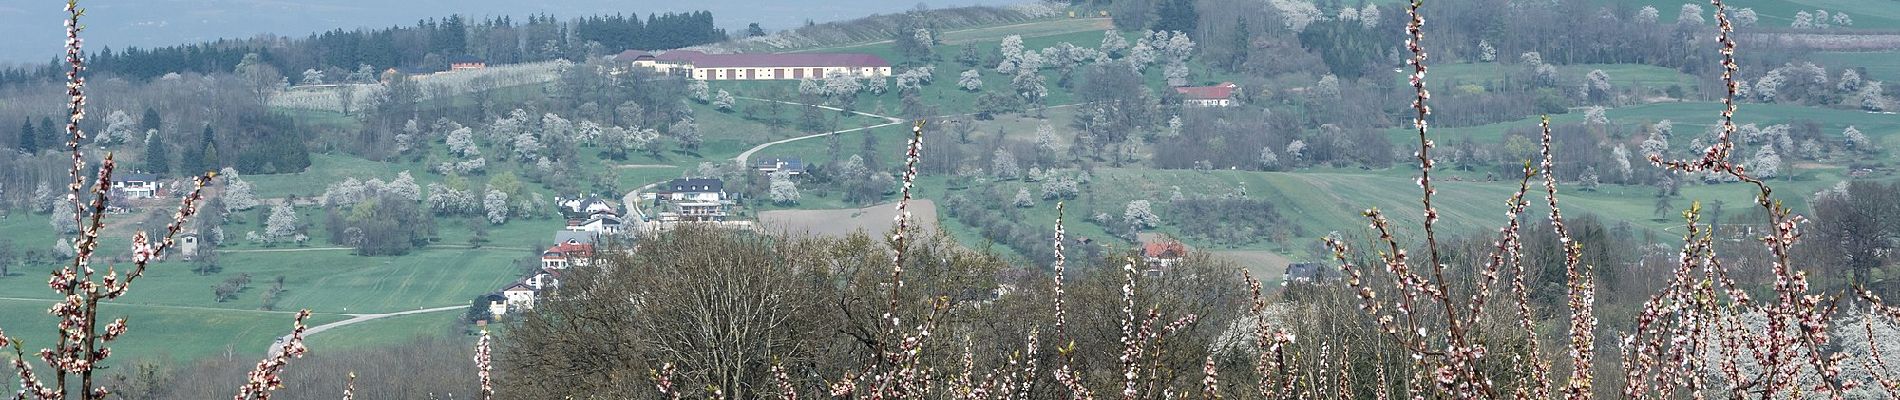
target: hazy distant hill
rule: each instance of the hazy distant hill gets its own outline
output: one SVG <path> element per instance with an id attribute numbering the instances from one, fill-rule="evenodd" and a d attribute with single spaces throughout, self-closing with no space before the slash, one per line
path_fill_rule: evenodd
<path id="1" fill-rule="evenodd" d="M 645 0 L 567 0 L 526 2 L 509 0 L 333 0 L 311 1 L 279 0 L 97 0 L 84 2 L 88 13 L 88 48 L 138 46 L 143 47 L 268 34 L 297 36 L 330 29 L 414 24 L 415 20 L 457 14 L 477 16 L 551 14 L 564 18 L 595 14 L 636 13 L 640 14 L 705 10 L 713 12 L 719 25 L 737 34 L 748 22 L 759 22 L 769 30 L 796 27 L 808 19 L 819 22 L 863 17 L 868 14 L 897 12 L 916 6 L 916 2 L 873 0 L 707 0 L 688 2 Z M 32 8 L 23 1 L 0 2 L 0 59 L 0 63 L 43 62 L 59 55 L 62 1 L 34 0 Z M 934 7 L 979 4 L 1012 4 L 1016 0 L 958 0 L 952 4 L 929 4 Z"/>

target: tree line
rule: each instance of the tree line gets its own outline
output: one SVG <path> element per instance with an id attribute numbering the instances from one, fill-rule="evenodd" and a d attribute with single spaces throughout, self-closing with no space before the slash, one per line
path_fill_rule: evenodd
<path id="1" fill-rule="evenodd" d="M 379 29 L 331 30 L 299 38 L 269 37 L 246 39 L 220 39 L 215 41 L 148 48 L 102 49 L 87 56 L 89 73 L 114 76 L 146 81 L 172 73 L 209 74 L 228 71 L 248 54 L 258 54 L 264 62 L 281 71 L 325 70 L 329 76 L 341 77 L 366 66 L 376 71 L 401 67 L 446 68 L 449 60 L 462 55 L 480 57 L 492 64 L 508 64 L 563 59 L 575 61 L 629 49 L 671 49 L 728 40 L 725 30 L 715 27 L 712 13 L 705 11 L 679 13 L 649 14 L 644 21 L 636 15 L 594 16 L 565 20 L 546 14 L 529 15 L 524 21 L 507 16 L 477 19 L 461 15 L 419 20 L 412 26 L 393 26 Z M 0 69 L 0 88 L 32 82 L 62 80 L 63 68 L 57 61 L 41 64 Z"/>

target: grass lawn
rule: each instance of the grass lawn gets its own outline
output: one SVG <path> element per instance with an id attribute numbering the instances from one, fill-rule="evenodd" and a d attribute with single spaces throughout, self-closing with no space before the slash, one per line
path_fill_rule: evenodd
<path id="1" fill-rule="evenodd" d="M 465 304 L 475 296 L 493 291 L 518 278 L 520 273 L 513 260 L 528 256 L 524 250 L 486 248 L 482 249 L 432 249 L 398 257 L 356 257 L 346 250 L 234 251 L 219 254 L 223 272 L 205 277 L 194 274 L 188 264 L 175 262 L 156 264 L 136 283 L 134 294 L 118 301 L 122 304 L 198 307 L 242 311 L 259 309 L 263 295 L 278 276 L 284 277 L 286 290 L 276 305 L 277 310 L 311 309 L 323 313 L 371 313 Z M 42 272 L 52 267 L 42 267 L 0 280 L 0 292 L 16 297 L 53 299 L 53 295 L 46 291 Z M 242 272 L 252 275 L 252 283 L 235 298 L 221 303 L 213 298 L 211 287 Z"/>
<path id="2" fill-rule="evenodd" d="M 1853 18 L 1853 28 L 1870 29 L 1889 29 L 1900 28 L 1900 7 L 1895 7 L 1890 0 L 1761 0 L 1731 6 L 1753 8 L 1758 14 L 1760 20 L 1758 25 L 1781 28 L 1789 26 L 1797 12 L 1805 10 L 1811 13 L 1817 10 L 1826 10 L 1830 12 L 1845 11 Z M 1677 18 L 1682 2 L 1655 0 L 1598 0 L 1606 5 L 1623 6 L 1632 11 L 1646 5 L 1655 6 L 1660 12 L 1660 22 L 1673 23 Z M 1714 26 L 1713 9 L 1706 4 L 1702 4 L 1703 16 L 1708 25 Z"/>
<path id="3" fill-rule="evenodd" d="M 1582 82 L 1592 70 L 1602 70 L 1608 75 L 1613 86 L 1618 89 L 1637 87 L 1658 91 L 1665 90 L 1671 86 L 1681 86 L 1684 90 L 1693 91 L 1697 87 L 1694 77 L 1670 68 L 1638 64 L 1578 64 L 1558 66 L 1560 79 L 1573 82 Z M 1432 66 L 1431 80 L 1437 90 L 1446 90 L 1459 85 L 1473 84 L 1489 88 L 1499 86 L 1522 66 L 1517 64 L 1485 63 L 1459 63 Z M 1404 75 L 1395 75 L 1396 82 L 1405 83 Z"/>
<path id="4" fill-rule="evenodd" d="M 311 349 L 322 350 L 356 348 L 373 348 L 400 345 L 410 343 L 417 337 L 461 337 L 465 335 L 457 321 L 463 314 L 460 310 L 389 317 L 348 325 L 325 331 L 308 339 L 307 344 Z"/>
<path id="5" fill-rule="evenodd" d="M 290 332 L 294 318 L 293 312 L 264 312 L 241 310 L 217 310 L 151 306 L 112 301 L 101 308 L 101 318 L 127 317 L 129 330 L 126 335 L 112 344 L 112 357 L 107 360 L 107 365 L 141 359 L 169 359 L 183 361 L 230 352 L 240 359 L 262 358 L 267 348 L 278 337 Z M 28 352 L 53 345 L 55 319 L 46 312 L 51 301 L 0 300 L 0 319 L 9 335 L 24 340 Z M 331 314 L 314 314 L 308 323 L 314 325 L 342 320 L 343 316 Z M 124 300 L 138 300 L 152 295 L 151 291 L 142 291 L 136 284 Z M 46 293 L 43 280 L 36 276 L 28 280 L 37 282 L 41 293 Z M 11 285 L 22 277 L 0 279 L 0 284 Z M 8 294 L 23 293 L 10 288 Z"/>
<path id="6" fill-rule="evenodd" d="M 1825 52 L 1812 54 L 1812 58 L 1819 64 L 1828 67 L 1833 73 L 1833 78 L 1838 78 L 1840 69 L 1847 68 L 1860 67 L 1865 69 L 1863 80 L 1890 82 L 1894 83 L 1884 85 L 1883 89 L 1888 91 L 1890 96 L 1893 89 L 1888 87 L 1893 85 L 1900 84 L 1900 51 L 1885 51 L 1883 52 Z"/>
<path id="7" fill-rule="evenodd" d="M 1859 111 L 1808 107 L 1796 105 L 1747 103 L 1740 106 L 1736 114 L 1737 123 L 1769 125 L 1809 120 L 1819 123 L 1826 134 L 1837 135 L 1847 126 L 1855 126 L 1871 137 L 1900 136 L 1900 119 L 1890 115 L 1874 114 Z M 1718 119 L 1722 104 L 1711 102 L 1668 102 L 1637 105 L 1606 110 L 1606 115 L 1615 125 L 1647 124 L 1666 119 L 1672 120 L 1676 134 L 1672 138 L 1672 150 L 1680 150 L 1686 147 L 1691 139 Z M 1466 139 L 1482 143 L 1490 143 L 1500 140 L 1507 130 L 1517 128 L 1536 128 L 1537 116 L 1516 121 L 1467 127 L 1437 128 L 1431 131 L 1435 140 L 1445 143 Z M 1394 143 L 1410 147 L 1416 145 L 1415 132 L 1407 128 L 1397 128 L 1389 130 Z M 1554 124 L 1582 121 L 1581 111 L 1550 116 Z"/>

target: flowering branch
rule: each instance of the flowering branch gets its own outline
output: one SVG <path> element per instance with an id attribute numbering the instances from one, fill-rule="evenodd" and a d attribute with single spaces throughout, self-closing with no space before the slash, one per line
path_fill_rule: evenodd
<path id="1" fill-rule="evenodd" d="M 303 336 L 308 327 L 304 324 L 311 314 L 306 308 L 297 314 L 292 331 L 280 345 L 272 349 L 272 354 L 259 362 L 249 374 L 247 383 L 241 385 L 233 400 L 269 400 L 272 391 L 282 388 L 283 384 L 281 375 L 291 359 L 302 357 L 308 350 L 303 343 Z"/>

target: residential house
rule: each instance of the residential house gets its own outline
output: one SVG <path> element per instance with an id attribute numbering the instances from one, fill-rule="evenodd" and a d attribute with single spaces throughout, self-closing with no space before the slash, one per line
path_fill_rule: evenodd
<path id="1" fill-rule="evenodd" d="M 782 170 L 793 176 L 803 175 L 808 169 L 807 164 L 800 159 L 796 158 L 788 158 L 772 157 L 774 158 L 761 159 L 753 163 L 753 168 L 758 171 L 769 174 L 777 172 Z"/>
<path id="2" fill-rule="evenodd" d="M 488 310 L 491 319 L 495 319 L 505 315 L 508 311 L 506 297 L 498 294 L 490 294 L 481 299 L 486 301 L 488 306 Z"/>
<path id="3" fill-rule="evenodd" d="M 453 57 L 448 60 L 451 71 L 469 70 L 482 69 L 486 67 L 485 60 L 475 56 L 466 54 Z"/>
<path id="4" fill-rule="evenodd" d="M 892 68 L 889 62 L 876 55 L 857 53 L 774 53 L 710 54 L 689 50 L 672 50 L 657 55 L 635 50 L 629 50 L 616 55 L 614 61 L 651 69 L 663 74 L 679 75 L 698 80 L 783 80 L 818 79 L 837 74 L 841 74 L 863 78 L 887 77 L 892 75 Z"/>
<path id="5" fill-rule="evenodd" d="M 194 232 L 186 232 L 180 234 L 177 239 L 178 253 L 182 261 L 191 261 L 197 257 L 199 244 L 199 236 Z"/>
<path id="6" fill-rule="evenodd" d="M 507 309 L 516 310 L 526 310 L 534 308 L 536 297 L 536 291 L 524 282 L 519 282 L 501 290 Z"/>
<path id="7" fill-rule="evenodd" d="M 537 292 L 555 289 L 559 284 L 560 270 L 543 268 L 522 282 Z"/>
<path id="8" fill-rule="evenodd" d="M 571 219 L 583 218 L 598 213 L 618 213 L 613 202 L 594 195 L 589 195 L 585 197 L 568 199 L 557 197 L 556 202 L 564 217 Z"/>
<path id="9" fill-rule="evenodd" d="M 588 266 L 589 260 L 593 257 L 594 245 L 590 243 L 565 242 L 557 244 L 543 252 L 541 259 L 544 268 L 557 270 L 564 269 L 574 266 Z"/>
<path id="10" fill-rule="evenodd" d="M 1142 254 L 1147 265 L 1149 275 L 1156 275 L 1173 266 L 1187 256 L 1187 249 L 1181 242 L 1170 240 L 1157 240 L 1144 243 Z"/>
<path id="11" fill-rule="evenodd" d="M 1209 86 L 1175 87 L 1176 92 L 1183 96 L 1183 105 L 1190 107 L 1228 107 L 1237 105 L 1234 98 L 1239 88 L 1237 84 L 1230 82 L 1224 82 L 1216 85 Z"/>
<path id="12" fill-rule="evenodd" d="M 554 243 L 563 243 L 588 244 L 593 245 L 598 244 L 598 234 L 583 231 L 573 230 L 562 230 L 554 232 Z"/>
<path id="13" fill-rule="evenodd" d="M 594 213 L 585 219 L 570 219 L 565 230 L 591 233 L 597 235 L 613 235 L 618 234 L 623 230 L 624 220 L 616 214 L 608 212 Z"/>
<path id="14" fill-rule="evenodd" d="M 1308 263 L 1292 263 L 1287 265 L 1283 284 L 1300 283 L 1318 283 L 1336 280 L 1340 277 L 1337 272 L 1321 263 L 1306 262 Z"/>
<path id="15" fill-rule="evenodd" d="M 729 213 L 728 195 L 723 189 L 723 181 L 718 179 L 704 178 L 682 178 L 671 181 L 666 184 L 668 191 L 665 196 L 671 208 L 661 214 L 662 222 L 716 222 L 725 221 Z"/>
<path id="16" fill-rule="evenodd" d="M 114 176 L 111 185 L 111 189 L 120 191 L 126 199 L 143 199 L 156 198 L 159 190 L 158 178 L 155 174 L 145 173 L 129 173 Z"/>

